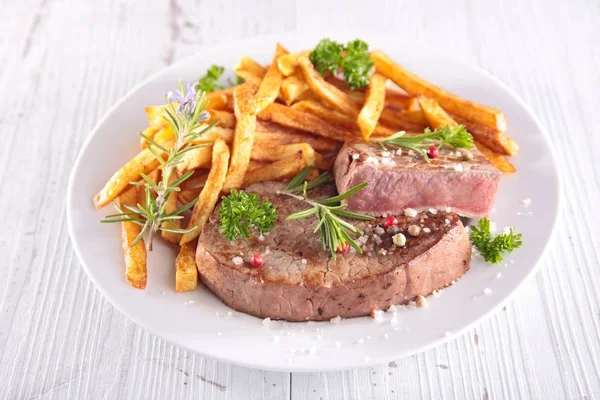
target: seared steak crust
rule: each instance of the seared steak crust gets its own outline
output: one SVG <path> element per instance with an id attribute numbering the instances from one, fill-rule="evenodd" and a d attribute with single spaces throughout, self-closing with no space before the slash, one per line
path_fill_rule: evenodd
<path id="1" fill-rule="evenodd" d="M 366 234 L 360 239 L 366 251 L 362 254 L 351 251 L 332 260 L 329 251 L 321 251 L 319 233 L 313 233 L 317 217 L 288 221 L 284 220 L 289 214 L 307 208 L 306 203 L 275 194 L 284 187 L 278 183 L 261 183 L 245 189 L 260 194 L 261 198 L 270 200 L 276 207 L 279 217 L 274 229 L 265 238 L 254 235 L 248 239 L 229 242 L 218 231 L 217 209 L 213 214 L 201 234 L 196 254 L 199 273 L 204 284 L 228 305 L 236 310 L 262 318 L 283 319 L 290 321 L 325 320 L 337 317 L 355 317 L 368 315 L 375 309 L 385 309 L 392 305 L 409 303 L 419 295 L 427 295 L 446 286 L 463 275 L 470 266 L 471 248 L 467 233 L 457 215 L 453 213 L 422 213 L 413 218 L 398 215 L 399 228 L 407 237 L 406 245 L 401 248 L 394 246 L 390 233 L 382 232 L 383 220 L 357 223 Z M 260 253 L 265 261 L 261 268 L 251 268 L 248 261 L 253 253 Z M 414 224 L 422 227 L 419 237 L 407 235 L 408 226 Z M 313 191 L 312 195 L 329 195 L 334 191 L 331 185 Z"/>
<path id="2" fill-rule="evenodd" d="M 444 209 L 449 207 L 461 216 L 478 218 L 486 216 L 491 212 L 501 175 L 477 149 L 472 150 L 473 159 L 469 161 L 462 160 L 460 152 L 442 149 L 438 158 L 426 163 L 420 155 L 403 150 L 398 154 L 395 148 L 384 152 L 378 144 L 358 142 L 347 142 L 340 151 L 335 164 L 334 172 L 337 188 L 341 192 L 363 182 L 369 182 L 369 186 L 347 200 L 350 210 L 376 216 L 401 213 L 407 208 L 426 210 L 430 208 Z"/>

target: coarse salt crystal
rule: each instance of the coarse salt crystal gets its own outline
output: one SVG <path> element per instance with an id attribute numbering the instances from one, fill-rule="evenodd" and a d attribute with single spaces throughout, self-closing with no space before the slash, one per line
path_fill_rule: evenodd
<path id="1" fill-rule="evenodd" d="M 450 220 L 446 218 L 445 220 L 445 224 L 448 225 L 450 224 Z"/>
<path id="2" fill-rule="evenodd" d="M 377 322 L 381 322 L 383 320 L 384 312 L 381 310 L 373 310 L 371 313 L 372 318 Z"/>
<path id="3" fill-rule="evenodd" d="M 402 148 L 401 150 L 400 148 L 396 150 L 396 154 L 399 156 L 403 155 L 402 154 Z"/>
<path id="4" fill-rule="evenodd" d="M 433 293 L 434 297 L 440 297 L 441 293 L 441 290 L 435 290 Z"/>
<path id="5" fill-rule="evenodd" d="M 450 284 L 453 285 L 455 285 L 456 281 L 454 280 L 452 280 Z"/>
<path id="6" fill-rule="evenodd" d="M 375 234 L 372 237 L 375 243 L 378 245 L 382 243 L 382 240 L 379 235 Z"/>
<path id="7" fill-rule="evenodd" d="M 483 291 L 483 292 L 485 295 L 489 295 L 492 294 L 492 290 L 489 288 L 485 288 Z"/>
<path id="8" fill-rule="evenodd" d="M 367 163 L 377 164 L 379 163 L 378 159 L 372 156 L 370 156 L 364 161 Z"/>
<path id="9" fill-rule="evenodd" d="M 382 157 L 391 157 L 391 153 L 388 151 L 383 151 L 381 154 Z"/>
<path id="10" fill-rule="evenodd" d="M 385 256 L 388 254 L 387 250 L 383 249 L 385 248 L 380 248 L 378 251 L 379 254 Z"/>
<path id="11" fill-rule="evenodd" d="M 388 309 L 387 311 L 390 312 L 394 312 L 398 311 L 398 307 L 395 305 L 391 305 Z"/>
<path id="12" fill-rule="evenodd" d="M 265 255 L 268 255 L 270 252 L 270 248 L 268 247 L 266 247 L 265 251 Z"/>
<path id="13" fill-rule="evenodd" d="M 352 153 L 352 159 L 357 160 L 361 157 L 360 156 L 358 153 L 354 153 L 353 155 Z"/>
<path id="14" fill-rule="evenodd" d="M 424 229 L 423 227 L 423 232 L 428 233 L 432 232 L 431 231 L 430 228 L 426 227 Z"/>
<path id="15" fill-rule="evenodd" d="M 522 203 L 526 209 L 527 208 L 531 205 L 532 200 L 529 198 L 522 200 Z"/>
<path id="16" fill-rule="evenodd" d="M 265 240 L 265 236 L 261 234 L 261 235 L 258 236 L 258 240 L 260 241 L 264 241 Z"/>
<path id="17" fill-rule="evenodd" d="M 405 216 L 411 217 L 415 217 L 418 214 L 416 210 L 411 208 L 406 208 L 404 211 Z"/>
<path id="18" fill-rule="evenodd" d="M 375 233 L 379 235 L 383 235 L 385 233 L 385 229 L 379 226 L 377 226 L 374 230 Z"/>
<path id="19" fill-rule="evenodd" d="M 433 208 L 429 208 L 429 210 L 428 210 L 430 213 L 435 215 L 436 213 L 437 215 L 438 210 Z"/>
<path id="20" fill-rule="evenodd" d="M 412 156 L 416 155 L 415 154 L 413 150 L 409 150 L 408 153 L 408 155 Z"/>
<path id="21" fill-rule="evenodd" d="M 463 170 L 463 166 L 460 162 L 459 164 L 456 164 L 452 166 L 453 169 L 458 172 L 462 172 Z"/>
<path id="22" fill-rule="evenodd" d="M 381 161 L 382 164 L 385 165 L 394 166 L 397 164 L 394 161 L 389 158 L 383 158 Z"/>
<path id="23" fill-rule="evenodd" d="M 268 316 L 267 318 L 263 319 L 262 324 L 267 327 L 270 326 L 272 321 L 271 320 Z"/>
<path id="24" fill-rule="evenodd" d="M 398 323 L 398 318 L 396 313 L 394 313 L 390 321 L 390 325 L 391 324 L 393 325 Z"/>
<path id="25" fill-rule="evenodd" d="M 307 264 L 307 260 L 306 259 L 302 259 L 301 262 L 304 266 L 305 265 Z"/>
<path id="26" fill-rule="evenodd" d="M 237 256 L 232 258 L 232 262 L 236 265 L 240 265 L 243 264 L 243 259 L 241 257 Z"/>
<path id="27" fill-rule="evenodd" d="M 427 307 L 427 300 L 424 296 L 420 295 L 418 297 L 417 295 L 416 303 L 419 308 Z"/>
<path id="28" fill-rule="evenodd" d="M 330 323 L 333 324 L 339 324 L 337 323 L 341 322 L 342 318 L 340 316 L 336 316 L 336 317 L 330 319 Z"/>
<path id="29" fill-rule="evenodd" d="M 452 208 L 450 207 L 446 207 L 445 209 L 445 213 L 446 212 L 448 213 L 452 211 Z"/>

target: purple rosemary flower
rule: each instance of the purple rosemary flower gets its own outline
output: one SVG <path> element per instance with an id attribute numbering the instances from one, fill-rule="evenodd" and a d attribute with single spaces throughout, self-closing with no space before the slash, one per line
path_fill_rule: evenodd
<path id="1" fill-rule="evenodd" d="M 185 89 L 179 90 L 174 93 L 170 91 L 167 95 L 168 102 L 178 102 L 177 112 L 180 116 L 190 118 L 194 113 L 196 106 L 196 91 L 194 85 L 187 83 L 185 85 Z"/>

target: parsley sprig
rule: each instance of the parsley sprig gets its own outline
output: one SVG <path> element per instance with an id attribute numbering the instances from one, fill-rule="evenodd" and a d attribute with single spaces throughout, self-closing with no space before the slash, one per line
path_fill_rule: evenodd
<path id="1" fill-rule="evenodd" d="M 146 247 L 148 251 L 152 250 L 153 239 L 159 230 L 168 232 L 184 234 L 196 230 L 196 226 L 189 229 L 182 229 L 174 228 L 164 222 L 173 222 L 183 219 L 182 213 L 195 205 L 197 199 L 174 211 L 167 213 L 167 201 L 172 193 L 180 190 L 180 185 L 192 175 L 194 171 L 190 171 L 176 179 L 172 179 L 176 165 L 180 163 L 185 153 L 209 144 L 192 144 L 193 141 L 200 138 L 217 124 L 207 125 L 203 122 L 209 118 L 209 114 L 205 110 L 207 103 L 204 91 L 196 91 L 194 85 L 185 85 L 180 81 L 178 92 L 169 92 L 166 97 L 167 103 L 165 119 L 174 136 L 175 142 L 172 148 L 168 149 L 151 138 L 140 133 L 146 142 L 148 150 L 159 160 L 162 168 L 162 177 L 160 181 L 156 182 L 146 174 L 141 173 L 142 182 L 131 182 L 132 185 L 142 186 L 145 190 L 146 206 L 139 204 L 135 206 L 123 205 L 123 208 L 115 203 L 118 213 L 106 216 L 101 222 L 112 223 L 130 221 L 142 227 L 141 231 L 132 244 L 133 248 L 147 233 Z"/>
<path id="2" fill-rule="evenodd" d="M 374 140 L 385 148 L 385 145 L 390 145 L 415 151 L 423 157 L 427 163 L 431 161 L 427 154 L 426 149 L 432 145 L 436 144 L 440 148 L 447 146 L 454 148 L 462 148 L 471 149 L 473 146 L 473 138 L 463 125 L 459 125 L 454 127 L 448 125 L 440 127 L 433 131 L 428 128 L 426 128 L 423 134 L 407 136 L 403 130 L 395 134 L 381 139 Z"/>
<path id="3" fill-rule="evenodd" d="M 359 39 L 350 42 L 345 46 L 326 38 L 321 40 L 310 55 L 310 59 L 317 71 L 323 75 L 328 72 L 335 73 L 341 68 L 344 79 L 353 89 L 365 87 L 369 84 L 370 78 L 369 74 L 373 67 L 373 63 L 369 55 L 367 43 Z"/>
<path id="4" fill-rule="evenodd" d="M 515 232 L 515 228 L 510 228 L 509 232 L 492 237 L 490 230 L 490 221 L 486 217 L 478 221 L 477 226 L 471 227 L 470 239 L 473 244 L 483 257 L 485 261 L 496 264 L 503 261 L 503 253 L 509 253 L 518 248 L 522 245 L 522 235 Z"/>
<path id="5" fill-rule="evenodd" d="M 278 193 L 309 203 L 312 207 L 290 215 L 285 219 L 292 220 L 305 218 L 317 214 L 318 222 L 313 232 L 321 231 L 321 246 L 323 250 L 330 249 L 332 258 L 336 259 L 336 250 L 341 250 L 347 245 L 352 246 L 357 252 L 362 253 L 362 249 L 350 235 L 363 235 L 360 230 L 348 222 L 344 218 L 363 220 L 373 220 L 373 217 L 346 210 L 347 204 L 342 205 L 341 201 L 350 197 L 367 186 L 368 182 L 357 185 L 345 192 L 333 197 L 321 199 L 308 199 L 308 191 L 330 180 L 331 176 L 327 173 L 322 174 L 314 180 L 309 182 L 305 180 L 312 167 L 309 166 L 292 179 L 284 191 Z"/>
<path id="6" fill-rule="evenodd" d="M 224 67 L 213 64 L 207 71 L 205 75 L 198 80 L 196 84 L 196 90 L 201 91 L 207 92 L 212 92 L 218 90 L 226 88 L 218 82 L 225 71 Z M 230 79 L 227 80 L 227 84 L 231 87 L 244 83 L 244 79 L 236 75 L 236 80 L 234 81 Z"/>
<path id="7" fill-rule="evenodd" d="M 234 189 L 228 196 L 223 196 L 221 206 L 219 213 L 220 224 L 219 231 L 229 240 L 244 239 L 249 237 L 252 229 L 257 228 L 261 235 L 267 233 L 273 228 L 278 216 L 272 203 L 266 200 L 259 202 L 259 196 L 256 194 L 249 194 L 244 191 L 238 191 Z"/>

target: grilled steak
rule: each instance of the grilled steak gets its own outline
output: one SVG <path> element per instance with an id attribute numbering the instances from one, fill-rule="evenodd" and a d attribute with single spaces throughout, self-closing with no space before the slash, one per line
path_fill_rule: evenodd
<path id="1" fill-rule="evenodd" d="M 405 233 L 407 240 L 404 247 L 395 247 L 391 235 L 396 233 L 389 227 L 389 233 L 382 228 L 383 220 L 353 222 L 366 234 L 358 240 L 366 251 L 360 255 L 352 249 L 346 255 L 338 254 L 334 261 L 329 252 L 320 249 L 320 234 L 313 232 L 317 220 L 315 216 L 290 222 L 284 219 L 290 214 L 308 207 L 306 203 L 276 194 L 284 184 L 268 182 L 253 185 L 245 190 L 256 193 L 275 204 L 279 218 L 273 230 L 265 238 L 254 234 L 248 239 L 229 242 L 218 230 L 218 209 L 214 212 L 200 236 L 196 257 L 199 273 L 204 284 L 229 306 L 239 311 L 263 318 L 282 319 L 290 321 L 325 320 L 337 317 L 355 317 L 368 315 L 375 309 L 385 309 L 392 305 L 409 303 L 419 295 L 426 295 L 449 284 L 463 275 L 470 267 L 471 247 L 468 236 L 458 216 L 454 213 L 421 213 L 412 218 L 399 215 L 397 231 Z M 311 196 L 329 196 L 336 191 L 333 185 L 325 185 L 312 191 Z M 252 268 L 248 261 L 255 252 L 262 255 L 265 263 L 259 268 Z M 422 228 L 419 237 L 413 237 L 408 234 L 408 227 L 414 224 Z"/>
<path id="2" fill-rule="evenodd" d="M 461 216 L 470 217 L 483 217 L 489 214 L 493 205 L 501 174 L 476 148 L 472 150 L 473 160 L 464 161 L 460 152 L 441 148 L 438 158 L 426 163 L 420 155 L 402 150 L 400 155 L 395 149 L 383 150 L 376 144 L 353 142 L 347 142 L 341 150 L 336 160 L 334 171 L 337 188 L 341 192 L 363 182 L 369 182 L 368 187 L 348 199 L 349 209 L 354 211 L 377 216 L 381 215 L 402 213 L 405 208 L 424 210 L 431 208 L 442 209 L 449 207 Z"/>

